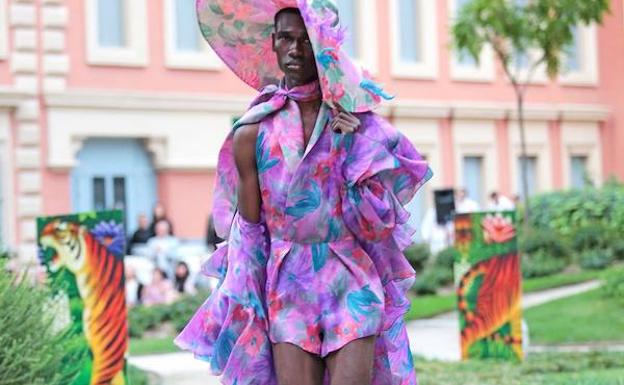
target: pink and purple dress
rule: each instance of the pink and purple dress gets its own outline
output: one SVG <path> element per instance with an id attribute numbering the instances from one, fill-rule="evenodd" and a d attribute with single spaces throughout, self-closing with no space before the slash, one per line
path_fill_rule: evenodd
<path id="1" fill-rule="evenodd" d="M 175 341 L 179 346 L 210 362 L 212 370 L 227 385 L 277 385 L 271 354 L 271 343 L 286 342 L 323 357 L 357 338 L 376 335 L 373 385 L 414 385 L 416 379 L 403 317 L 410 305 L 406 293 L 416 275 L 401 251 L 411 243 L 412 231 L 406 225 L 409 214 L 403 207 L 432 175 L 428 165 L 407 139 L 383 119 L 372 112 L 357 114 L 362 126 L 353 134 L 334 133 L 330 128 L 331 110 L 323 103 L 312 135 L 306 149 L 297 101 L 320 98 L 318 82 L 289 90 L 273 86 L 267 86 L 236 126 L 260 122 L 256 148 L 256 160 L 262 199 L 262 220 L 260 224 L 249 223 L 236 212 L 236 190 L 237 176 L 232 153 L 232 135 L 227 139 L 220 153 L 214 211 L 217 232 L 228 238 L 228 244 L 218 250 L 204 266 L 204 273 L 220 277 L 220 285 L 199 310 Z"/>

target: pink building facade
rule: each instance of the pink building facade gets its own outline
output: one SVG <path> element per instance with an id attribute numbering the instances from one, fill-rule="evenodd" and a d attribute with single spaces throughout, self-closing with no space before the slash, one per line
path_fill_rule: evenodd
<path id="1" fill-rule="evenodd" d="M 194 25 L 193 0 L 0 0 L 0 241 L 27 259 L 36 258 L 36 216 L 115 207 L 126 208 L 128 230 L 133 230 L 138 213 L 148 213 L 157 200 L 163 202 L 179 236 L 186 238 L 203 238 L 211 204 L 217 153 L 235 118 L 243 112 L 254 93 L 231 74 L 202 41 Z M 416 208 L 420 213 L 430 203 L 429 193 L 436 188 L 465 186 L 473 198 L 483 203 L 491 190 L 514 196 L 519 192 L 519 143 L 513 92 L 491 52 L 484 49 L 479 65 L 450 51 L 449 27 L 459 0 L 341 0 L 339 5 L 353 32 L 347 48 L 397 98 L 380 109 L 429 159 L 436 174 Z M 527 119 L 530 188 L 532 193 L 579 186 L 588 177 L 598 185 L 612 175 L 624 180 L 624 55 L 624 6 L 621 0 L 615 0 L 603 26 L 578 27 L 575 43 L 567 57 L 568 71 L 553 82 L 538 73 L 528 94 Z"/>

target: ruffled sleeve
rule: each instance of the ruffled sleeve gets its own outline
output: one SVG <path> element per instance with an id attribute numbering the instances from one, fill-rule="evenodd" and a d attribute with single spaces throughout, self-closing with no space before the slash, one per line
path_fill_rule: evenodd
<path id="1" fill-rule="evenodd" d="M 414 231 L 406 225 L 410 215 L 405 208 L 406 204 L 411 201 L 418 190 L 432 175 L 427 163 L 406 137 L 399 132 L 382 118 L 372 114 L 364 114 L 360 116 L 362 123 L 360 130 L 345 142 L 346 156 L 342 171 L 345 182 L 342 204 L 343 215 L 349 229 L 363 241 L 376 242 L 392 236 L 403 248 L 409 246 Z"/>
<path id="2" fill-rule="evenodd" d="M 357 133 L 346 136 L 342 146 L 345 157 L 342 168 L 343 185 L 342 198 L 342 213 L 346 225 L 371 258 L 375 266 L 384 287 L 385 298 L 384 333 L 389 333 L 400 324 L 402 317 L 409 308 L 410 302 L 406 293 L 415 281 L 415 272 L 403 254 L 403 250 L 411 244 L 414 231 L 407 223 L 410 215 L 405 208 L 406 204 L 411 201 L 418 190 L 432 175 L 427 163 L 405 136 L 400 133 L 382 118 L 372 114 L 359 115 L 362 124 Z"/>
<path id="3" fill-rule="evenodd" d="M 220 279 L 219 285 L 193 317 L 174 342 L 181 348 L 193 352 L 198 358 L 208 361 L 214 374 L 222 376 L 228 384 L 245 383 L 251 378 L 259 379 L 259 383 L 270 383 L 274 377 L 271 358 L 271 347 L 267 332 L 268 324 L 264 296 L 269 244 L 265 224 L 251 224 L 237 213 L 232 225 L 227 244 L 216 251 L 202 269 L 205 274 L 215 276 Z"/>

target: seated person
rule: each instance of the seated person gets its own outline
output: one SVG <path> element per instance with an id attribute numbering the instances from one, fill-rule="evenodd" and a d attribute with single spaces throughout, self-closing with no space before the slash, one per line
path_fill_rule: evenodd
<path id="1" fill-rule="evenodd" d="M 167 278 L 166 272 L 156 268 L 153 273 L 152 282 L 144 288 L 143 299 L 143 304 L 146 306 L 150 306 L 160 304 L 167 304 L 171 303 L 179 297 L 172 284 Z"/>
<path id="2" fill-rule="evenodd" d="M 149 239 L 152 235 L 149 224 L 147 216 L 144 214 L 140 214 L 138 218 L 138 223 L 139 227 L 128 241 L 127 253 L 132 254 L 133 248 L 137 245 L 143 245 L 147 243 Z"/>
<path id="3" fill-rule="evenodd" d="M 173 273 L 173 265 L 171 259 L 171 255 L 179 245 L 178 239 L 170 235 L 169 223 L 163 220 L 156 223 L 155 230 L 156 233 L 154 237 L 150 238 L 147 243 L 145 253 L 155 264 L 159 268 L 171 276 Z"/>
<path id="4" fill-rule="evenodd" d="M 174 286 L 177 292 L 181 294 L 189 294 L 191 295 L 196 294 L 196 290 L 194 286 L 194 282 L 189 269 L 187 263 L 180 261 L 177 265 L 175 271 L 174 282 Z"/>

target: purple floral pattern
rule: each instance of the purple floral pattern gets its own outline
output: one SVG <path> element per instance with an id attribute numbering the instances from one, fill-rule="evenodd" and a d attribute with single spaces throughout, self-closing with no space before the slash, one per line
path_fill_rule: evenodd
<path id="1" fill-rule="evenodd" d="M 111 254 L 116 255 L 123 255 L 125 251 L 125 237 L 123 225 L 112 220 L 108 222 L 103 221 L 94 226 L 90 231 L 97 241 L 106 247 Z"/>
<path id="2" fill-rule="evenodd" d="M 410 306 L 406 294 L 416 275 L 401 251 L 410 244 L 413 231 L 407 225 L 409 214 L 403 207 L 432 175 L 427 163 L 406 138 L 379 116 L 369 112 L 357 115 L 361 122 L 361 128 L 354 134 L 337 134 L 329 128 L 331 109 L 324 102 L 308 145 L 304 147 L 300 117 L 296 101 L 320 94 L 318 82 L 289 90 L 273 86 L 267 86 L 235 126 L 260 122 L 256 151 L 256 159 L 263 205 L 261 224 L 250 224 L 237 214 L 236 188 L 237 176 L 232 153 L 232 134 L 228 137 L 219 155 L 214 212 L 218 234 L 228 239 L 228 245 L 218 250 L 203 268 L 204 272 L 221 278 L 221 286 L 210 297 L 176 340 L 178 345 L 211 362 L 213 373 L 222 374 L 224 384 L 276 384 L 271 355 L 271 342 L 291 342 L 306 350 L 324 356 L 357 338 L 376 334 L 373 385 L 415 385 L 416 379 L 403 316 Z"/>

